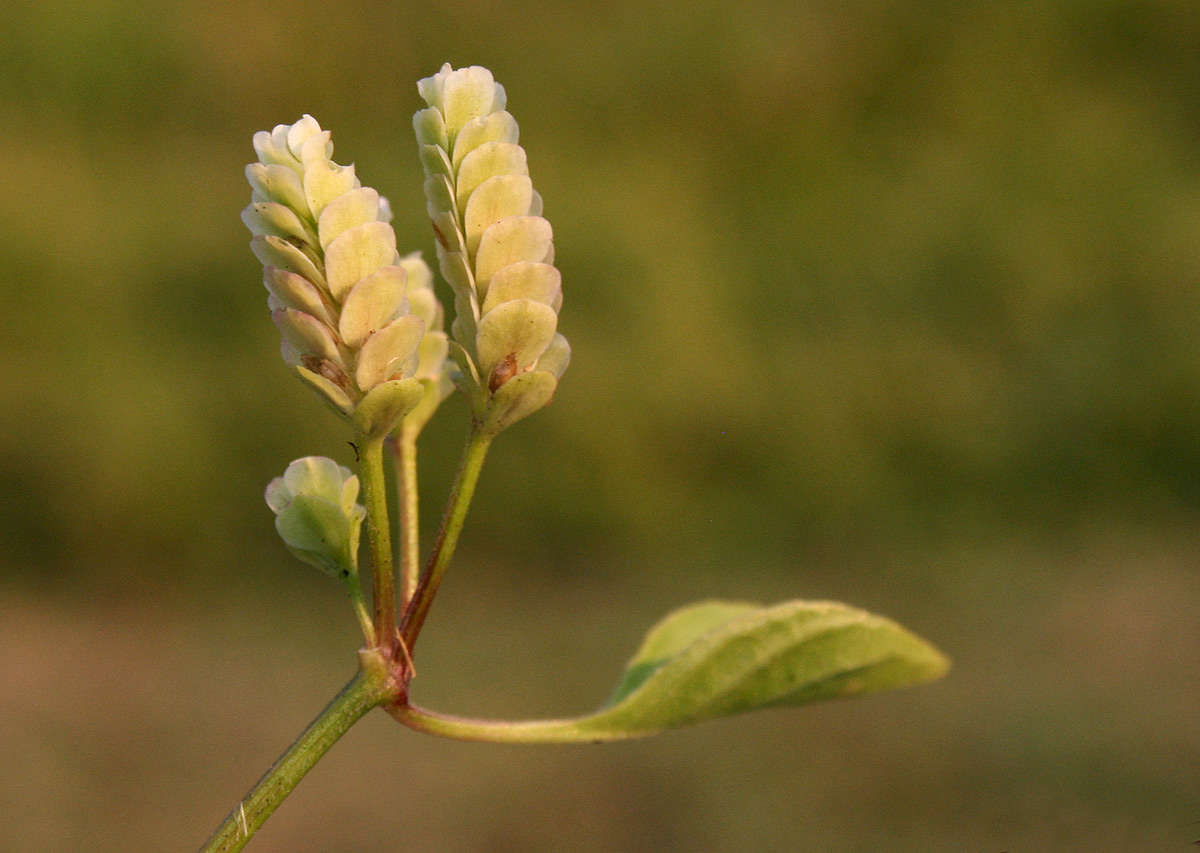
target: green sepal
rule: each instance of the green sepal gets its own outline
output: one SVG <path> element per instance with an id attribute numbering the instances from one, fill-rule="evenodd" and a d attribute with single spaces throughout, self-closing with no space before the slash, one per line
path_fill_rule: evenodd
<path id="1" fill-rule="evenodd" d="M 245 175 L 252 189 L 252 197 L 254 201 L 277 202 L 289 207 L 299 215 L 307 217 L 310 215 L 308 206 L 300 176 L 290 167 L 277 164 L 252 163 L 246 166 Z"/>
<path id="2" fill-rule="evenodd" d="M 281 477 L 274 478 L 268 485 L 264 495 L 267 505 L 276 516 L 275 526 L 288 549 L 301 560 L 331 575 L 345 577 L 356 574 L 359 537 L 366 510 L 356 502 L 360 482 L 348 469 L 325 457 L 306 457 L 292 462 Z"/>
<path id="3" fill-rule="evenodd" d="M 445 149 L 439 145 L 421 144 L 418 149 L 419 159 L 427 176 L 440 175 L 448 177 L 454 173 Z"/>
<path id="4" fill-rule="evenodd" d="M 486 433 L 495 435 L 545 406 L 551 401 L 557 386 L 557 378 L 547 371 L 534 371 L 514 376 L 502 385 L 490 396 L 483 414 L 481 428 Z"/>
<path id="5" fill-rule="evenodd" d="M 298 364 L 295 369 L 299 377 L 319 394 L 333 409 L 336 413 L 343 417 L 350 416 L 354 408 L 353 403 L 346 391 L 329 379 Z"/>
<path id="6" fill-rule="evenodd" d="M 282 238 L 271 235 L 256 235 L 250 242 L 251 250 L 264 266 L 272 266 L 298 274 L 320 287 L 326 287 L 325 277 L 311 257 L 298 247 Z"/>
<path id="7" fill-rule="evenodd" d="M 441 214 L 453 214 L 456 209 L 454 197 L 449 178 L 440 174 L 431 174 L 424 180 L 424 192 L 427 200 L 426 211 L 431 219 L 437 217 Z"/>
<path id="8" fill-rule="evenodd" d="M 394 429 L 404 417 L 420 403 L 425 392 L 425 387 L 420 380 L 409 378 L 383 382 L 371 389 L 353 411 L 353 422 L 361 434 L 368 438 L 379 438 L 386 435 Z"/>
<path id="9" fill-rule="evenodd" d="M 301 220 L 291 208 L 277 202 L 252 202 L 243 209 L 241 216 L 243 222 L 254 235 L 267 234 L 287 239 L 292 239 L 308 243 L 315 243 L 315 237 L 308 225 Z"/>
<path id="10" fill-rule="evenodd" d="M 447 150 L 449 149 L 449 143 L 443 118 L 440 110 L 431 107 L 416 112 L 413 117 L 414 132 L 419 144 L 435 146 Z"/>
<path id="11" fill-rule="evenodd" d="M 286 509 L 278 514 L 275 521 L 276 529 L 288 550 L 300 560 L 334 577 L 344 577 L 357 572 L 357 549 L 360 527 L 356 524 L 347 526 L 344 512 L 336 504 L 317 496 L 300 495 L 295 497 Z"/>

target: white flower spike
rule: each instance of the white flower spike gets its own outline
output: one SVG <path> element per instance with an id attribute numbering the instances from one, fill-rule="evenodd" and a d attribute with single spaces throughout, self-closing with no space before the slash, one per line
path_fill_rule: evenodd
<path id="1" fill-rule="evenodd" d="M 477 414 L 488 430 L 495 433 L 549 403 L 570 358 L 570 346 L 556 328 L 562 300 L 561 277 L 554 265 L 553 230 L 542 214 L 542 201 L 529 178 L 526 155 L 518 143 L 518 126 L 506 110 L 506 92 L 487 69 L 475 66 L 456 70 L 446 63 L 438 73 L 418 82 L 418 91 L 429 107 L 414 114 L 414 127 L 424 170 L 427 208 L 435 232 L 440 270 L 455 294 L 455 317 L 451 330 L 458 347 L 452 348 Z"/>
<path id="2" fill-rule="evenodd" d="M 409 276 L 425 265 L 419 258 L 399 258 L 387 203 L 374 189 L 360 185 L 353 166 L 340 166 L 332 161 L 331 135 L 307 114 L 298 122 L 254 134 L 253 144 L 260 161 L 245 168 L 253 197 L 241 217 L 254 236 L 250 247 L 264 265 L 264 281 L 272 316 L 281 333 L 283 359 L 366 435 L 383 435 L 422 400 L 428 384 L 416 379 L 424 350 L 428 355 L 424 379 L 432 379 L 441 367 L 435 356 L 445 335 L 433 326 L 441 310 L 428 307 L 430 295 L 422 294 L 420 312 L 409 310 Z M 425 344 L 427 328 L 433 339 Z"/>

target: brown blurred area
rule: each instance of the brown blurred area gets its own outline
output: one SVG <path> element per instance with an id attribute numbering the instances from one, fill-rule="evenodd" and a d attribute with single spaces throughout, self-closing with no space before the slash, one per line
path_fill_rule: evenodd
<path id="1" fill-rule="evenodd" d="M 664 3 L 224 4 L 188 0 L 149 11 L 126 0 L 0 6 L 0 287 L 4 296 L 0 612 L 0 850 L 192 850 L 353 671 L 357 628 L 339 587 L 290 558 L 275 538 L 261 489 L 295 457 L 323 453 L 350 464 L 349 436 L 311 393 L 287 377 L 240 213 L 252 132 L 311 113 L 333 132 L 337 158 L 391 198 L 400 246 L 432 252 L 410 122 L 417 80 L 447 62 L 488 65 L 506 87 L 556 239 L 574 360 L 551 407 L 501 437 L 492 451 L 459 554 L 422 640 L 414 695 L 437 709 L 484 716 L 559 716 L 599 705 L 643 631 L 667 609 L 697 598 L 836 598 L 890 615 L 943 647 L 956 665 L 945 681 L 908 692 L 727 720 L 636 743 L 589 747 L 504 747 L 431 740 L 373 714 L 333 749 L 253 841 L 252 851 L 1167 850 L 1200 840 L 1200 57 L 1200 12 L 1192 2 L 868 3 Z M 451 400 L 422 439 L 423 528 L 431 536 L 465 430 L 463 403 Z"/>

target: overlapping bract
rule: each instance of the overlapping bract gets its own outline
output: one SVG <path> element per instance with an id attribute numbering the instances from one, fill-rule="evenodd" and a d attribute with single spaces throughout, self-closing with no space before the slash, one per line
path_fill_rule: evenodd
<path id="1" fill-rule="evenodd" d="M 444 330 L 444 310 L 434 291 L 433 272 L 417 251 L 401 258 L 399 264 L 407 272 L 407 294 L 410 312 L 422 320 L 426 330 L 418 349 L 418 361 L 414 377 L 426 387 L 421 401 L 405 418 L 406 425 L 410 424 L 419 432 L 441 403 L 454 389 L 447 368 L 448 338 Z"/>
<path id="2" fill-rule="evenodd" d="M 529 178 L 525 152 L 518 143 L 517 121 L 505 110 L 506 94 L 487 69 L 475 66 L 455 70 L 447 63 L 437 74 L 418 82 L 418 91 L 429 106 L 414 115 L 414 125 L 425 175 L 427 209 L 435 231 L 440 269 L 455 294 L 455 318 L 450 331 L 462 350 L 455 351 L 476 407 L 489 427 L 498 431 L 548 403 L 570 358 L 569 344 L 557 330 L 557 315 L 562 302 L 561 278 L 554 262 L 553 232 L 548 221 L 541 216 L 542 203 Z"/>
<path id="3" fill-rule="evenodd" d="M 362 522 L 365 517 L 365 508 L 356 502 L 360 481 L 347 469 L 328 458 L 312 456 L 296 460 L 289 465 L 282 477 L 275 478 L 267 487 L 265 497 L 267 504 L 276 515 L 276 528 L 289 550 L 300 559 L 331 575 L 344 577 L 357 572 L 357 554 Z"/>
<path id="4" fill-rule="evenodd" d="M 425 265 L 418 257 L 399 258 L 386 202 L 373 188 L 361 186 L 353 167 L 334 164 L 329 133 L 307 114 L 299 122 L 256 133 L 253 142 L 260 161 L 245 168 L 253 198 L 241 216 L 254 235 L 250 246 L 262 263 L 272 316 L 281 333 L 283 358 L 365 433 L 386 432 L 421 400 L 426 387 L 415 379 L 425 346 L 427 376 L 435 371 L 440 330 L 425 344 L 426 332 L 440 317 L 440 308 L 421 295 L 419 311 L 413 311 L 407 294 L 409 276 Z"/>

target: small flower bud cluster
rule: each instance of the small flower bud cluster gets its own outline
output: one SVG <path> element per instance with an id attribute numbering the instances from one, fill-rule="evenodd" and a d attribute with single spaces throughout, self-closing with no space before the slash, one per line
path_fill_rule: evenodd
<path id="1" fill-rule="evenodd" d="M 253 198 L 241 216 L 254 235 L 250 246 L 262 263 L 272 316 L 281 333 L 283 358 L 340 411 L 367 432 L 385 431 L 416 404 L 424 390 L 416 381 L 403 384 L 417 373 L 426 325 L 419 313 L 412 312 L 406 293 L 409 271 L 424 264 L 419 259 L 400 260 L 386 202 L 374 189 L 361 186 L 353 167 L 334 164 L 329 133 L 307 114 L 298 122 L 254 134 L 253 142 L 260 161 L 245 168 Z M 438 313 L 422 296 L 422 312 L 433 321 Z"/>
<path id="2" fill-rule="evenodd" d="M 562 301 L 561 276 L 555 266 L 552 227 L 542 215 L 542 201 L 531 182 L 515 119 L 505 110 L 506 92 L 487 69 L 476 66 L 454 70 L 447 63 L 437 74 L 418 82 L 418 91 L 429 107 L 414 114 L 414 126 L 424 169 L 427 207 L 435 231 L 440 270 L 455 293 L 455 318 L 450 330 L 466 358 L 461 365 L 478 410 L 493 429 L 501 429 L 548 403 L 569 360 L 570 346 L 557 329 L 557 317 Z"/>
<path id="3" fill-rule="evenodd" d="M 324 457 L 307 457 L 293 461 L 282 476 L 271 481 L 265 492 L 266 503 L 276 515 L 276 528 L 287 547 L 298 558 L 331 575 L 344 577 L 357 573 L 357 554 L 362 522 L 366 515 L 364 507 L 356 503 L 360 482 L 349 470 Z"/>

